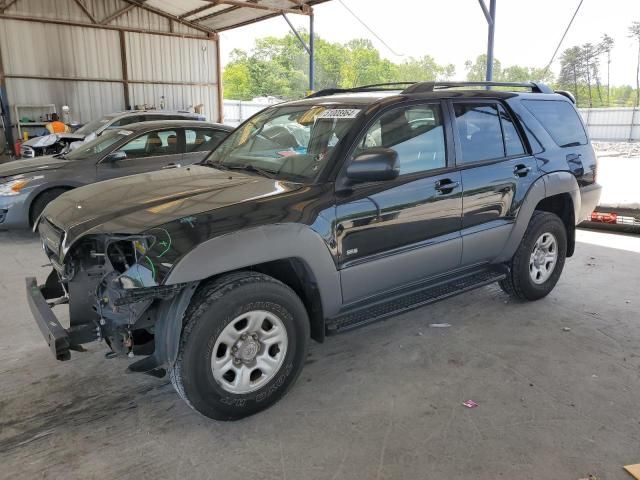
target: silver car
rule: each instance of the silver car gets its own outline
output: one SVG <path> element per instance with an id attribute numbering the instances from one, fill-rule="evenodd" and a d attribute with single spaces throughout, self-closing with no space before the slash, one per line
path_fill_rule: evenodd
<path id="1" fill-rule="evenodd" d="M 21 145 L 21 158 L 32 158 L 50 153 L 60 152 L 62 148 L 66 150 L 70 147 L 75 148 L 83 142 L 91 141 L 106 131 L 135 123 L 151 121 L 168 120 L 185 120 L 204 121 L 205 117 L 200 114 L 190 112 L 155 110 L 131 110 L 127 111 L 117 112 L 106 115 L 99 119 L 88 123 L 72 133 L 62 133 L 39 136 L 29 139 Z"/>
<path id="2" fill-rule="evenodd" d="M 0 165 L 0 229 L 26 228 L 33 224 L 48 203 L 67 190 L 100 181 L 134 174 L 192 164 L 202 160 L 234 129 L 229 126 L 198 121 L 171 120 L 130 124 L 123 128 L 109 130 L 93 140 L 66 154 L 10 162 Z"/>

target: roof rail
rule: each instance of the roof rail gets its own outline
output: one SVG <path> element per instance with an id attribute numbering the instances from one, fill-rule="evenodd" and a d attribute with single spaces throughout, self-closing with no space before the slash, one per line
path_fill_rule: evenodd
<path id="1" fill-rule="evenodd" d="M 387 83 L 383 83 L 367 85 L 350 88 L 331 88 L 323 89 L 310 94 L 305 98 L 312 98 L 326 96 L 341 93 L 351 93 L 373 91 L 400 90 L 399 88 L 384 88 L 386 87 L 401 86 L 399 87 L 413 85 L 417 82 L 391 82 Z"/>
<path id="2" fill-rule="evenodd" d="M 553 90 L 543 83 L 535 82 L 501 82 L 479 81 L 453 82 L 436 82 L 431 81 L 427 82 L 418 82 L 411 85 L 402 92 L 406 94 L 411 93 L 420 93 L 431 92 L 435 90 L 449 88 L 478 86 L 495 87 L 529 88 L 534 93 L 554 93 Z"/>

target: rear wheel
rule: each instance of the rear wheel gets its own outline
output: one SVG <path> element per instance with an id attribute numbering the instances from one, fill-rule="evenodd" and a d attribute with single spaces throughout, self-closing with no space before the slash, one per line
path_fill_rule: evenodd
<path id="1" fill-rule="evenodd" d="M 551 292 L 559 279 L 565 262 L 567 247 L 567 234 L 564 223 L 557 215 L 548 212 L 536 211 L 532 217 L 522 240 L 509 265 L 510 269 L 506 279 L 500 282 L 501 288 L 510 295 L 521 300 L 536 300 L 542 298 Z"/>
<path id="2" fill-rule="evenodd" d="M 283 397 L 302 369 L 309 341 L 309 320 L 303 304 L 290 288 L 271 277 L 255 272 L 237 272 L 218 279 L 200 288 L 187 311 L 177 359 L 170 369 L 170 375 L 174 386 L 183 399 L 193 408 L 207 417 L 219 420 L 233 420 L 242 418 L 267 408 Z"/>
<path id="3" fill-rule="evenodd" d="M 39 194 L 32 203 L 30 209 L 29 216 L 30 226 L 34 225 L 36 221 L 42 213 L 45 207 L 52 201 L 63 193 L 69 189 L 61 188 L 52 188 L 54 189 L 47 190 Z"/>

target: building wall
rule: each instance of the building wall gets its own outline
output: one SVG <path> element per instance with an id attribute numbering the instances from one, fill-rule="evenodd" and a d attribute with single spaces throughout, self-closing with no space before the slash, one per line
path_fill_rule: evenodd
<path id="1" fill-rule="evenodd" d="M 42 18 L 43 22 L 0 18 L 0 52 L 12 124 L 16 123 L 14 105 L 19 104 L 55 104 L 59 113 L 63 105 L 69 105 L 73 120 L 85 123 L 108 113 L 125 109 L 126 88 L 131 108 L 137 105 L 160 108 L 162 100 L 166 110 L 185 110 L 200 105 L 209 120 L 216 121 L 220 119 L 218 79 L 219 63 L 217 41 L 206 34 L 150 12 L 134 8 L 108 24 L 111 29 L 54 23 L 55 21 L 92 23 L 88 17 L 73 0 L 19 0 L 3 13 L 8 16 Z M 128 5 L 120 0 L 85 0 L 84 4 L 98 22 Z M 124 40 L 126 63 L 124 72 L 121 53 L 121 34 Z M 122 32 L 112 27 L 127 29 Z M 146 33 L 150 29 L 159 33 Z M 125 72 L 129 79 L 125 83 Z"/>
<path id="2" fill-rule="evenodd" d="M 640 109 L 628 107 L 624 108 L 587 108 L 579 109 L 588 128 L 590 135 L 593 140 L 606 141 L 640 141 Z"/>

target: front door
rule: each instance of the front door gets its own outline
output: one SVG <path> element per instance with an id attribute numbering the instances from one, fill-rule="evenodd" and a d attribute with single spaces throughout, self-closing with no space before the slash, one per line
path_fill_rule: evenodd
<path id="1" fill-rule="evenodd" d="M 535 180 L 537 165 L 534 157 L 527 152 L 515 122 L 504 106 L 496 101 L 465 101 L 452 101 L 457 151 L 456 157 L 457 165 L 461 170 L 463 190 L 463 214 L 462 218 L 463 252 L 462 265 L 468 266 L 493 260 L 501 251 L 511 232 L 515 215 L 531 184 Z"/>
<path id="2" fill-rule="evenodd" d="M 174 168 L 180 166 L 182 155 L 180 137 L 182 130 L 174 128 L 147 132 L 134 138 L 119 148 L 126 156 L 116 161 L 110 161 L 104 158 L 98 165 L 97 176 L 99 181 L 114 178 L 168 168 Z"/>
<path id="3" fill-rule="evenodd" d="M 344 303 L 350 303 L 438 275 L 459 266 L 461 254 L 460 226 L 462 206 L 460 173 L 454 170 L 447 154 L 450 133 L 446 131 L 442 106 L 437 102 L 395 108 L 382 114 L 361 138 L 353 156 L 373 147 L 393 148 L 398 154 L 400 173 L 398 178 L 392 181 L 357 184 L 347 193 L 338 193 L 336 233 Z"/>

